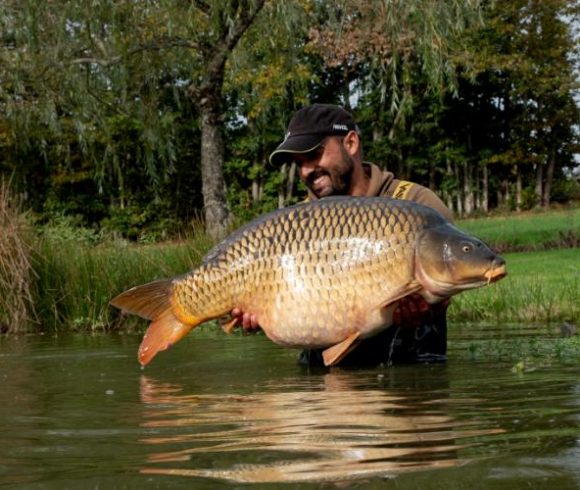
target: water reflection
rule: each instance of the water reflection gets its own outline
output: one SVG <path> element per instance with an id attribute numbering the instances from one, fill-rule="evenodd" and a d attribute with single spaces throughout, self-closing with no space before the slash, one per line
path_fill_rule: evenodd
<path id="1" fill-rule="evenodd" d="M 455 466 L 466 461 L 459 452 L 475 442 L 474 436 L 502 432 L 498 429 L 474 427 L 472 423 L 454 418 L 445 401 L 419 396 L 416 391 L 406 394 L 377 386 L 376 375 L 373 383 L 361 383 L 360 376 L 346 372 L 332 372 L 325 375 L 288 380 L 286 384 L 264 387 L 261 391 L 245 395 L 207 395 L 189 394 L 178 384 L 161 382 L 146 376 L 141 378 L 141 399 L 145 406 L 145 421 L 143 425 L 150 434 L 141 441 L 154 447 L 141 473 L 217 478 L 242 482 L 336 481 L 374 476 L 386 477 L 404 471 Z"/>

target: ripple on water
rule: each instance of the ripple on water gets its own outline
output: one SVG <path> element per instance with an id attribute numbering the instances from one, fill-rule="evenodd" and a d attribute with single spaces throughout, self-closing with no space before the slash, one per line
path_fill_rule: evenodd
<path id="1" fill-rule="evenodd" d="M 422 395 L 389 392 L 379 388 L 361 387 L 356 375 L 330 373 L 312 381 L 309 390 L 291 391 L 292 386 L 275 386 L 247 395 L 187 395 L 176 385 L 156 381 L 146 376 L 142 377 L 142 401 L 148 407 L 143 425 L 150 433 L 140 441 L 151 447 L 147 466 L 140 470 L 146 474 L 220 478 L 240 482 L 279 482 L 348 480 L 372 476 L 386 477 L 403 472 L 421 469 L 450 467 L 465 463 L 468 459 L 459 454 L 467 448 L 476 445 L 481 437 L 504 433 L 504 429 L 475 423 L 471 420 L 454 417 L 443 400 L 433 401 Z M 213 467 L 205 468 L 197 466 L 210 461 Z M 460 403 L 456 401 L 450 405 L 460 410 Z M 473 404 L 473 399 L 464 399 L 463 404 Z"/>

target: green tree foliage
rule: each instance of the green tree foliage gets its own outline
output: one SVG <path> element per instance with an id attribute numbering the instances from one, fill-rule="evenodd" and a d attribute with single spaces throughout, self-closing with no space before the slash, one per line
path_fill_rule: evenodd
<path id="1" fill-rule="evenodd" d="M 519 210 L 523 204 L 523 187 L 535 188 L 535 204 L 549 206 L 551 183 L 555 174 L 561 177 L 562 168 L 572 164 L 572 155 L 578 149 L 579 135 L 574 133 L 574 126 L 580 122 L 578 107 L 573 97 L 580 87 L 574 65 L 578 63 L 579 45 L 571 29 L 580 22 L 580 4 L 564 0 L 519 0 L 511 2 L 496 2 L 486 12 L 485 27 L 472 35 L 468 52 L 474 70 L 471 74 L 476 79 L 465 85 L 467 107 L 479 108 L 487 117 L 481 125 L 473 114 L 467 116 L 471 125 L 476 124 L 478 141 L 475 148 L 469 148 L 472 154 L 481 155 L 480 162 L 489 167 L 498 181 L 499 201 L 507 204 L 511 199 Z M 466 109 L 466 104 L 453 103 L 455 114 Z"/>
<path id="2" fill-rule="evenodd" d="M 578 41 L 570 27 L 580 24 L 579 4 L 570 0 L 517 0 L 510 2 L 449 1 L 435 2 L 424 0 L 354 2 L 257 0 L 171 1 L 54 0 L 46 2 L 4 0 L 0 1 L 0 173 L 13 176 L 13 185 L 40 219 L 83 225 L 135 239 L 167 236 L 195 217 L 202 216 L 215 236 L 223 232 L 230 219 L 230 210 L 244 218 L 302 198 L 293 166 L 276 169 L 267 164 L 269 154 L 282 138 L 289 118 L 296 109 L 313 101 L 351 105 L 363 130 L 366 156 L 402 176 L 435 188 L 457 212 L 465 214 L 498 206 L 548 205 L 554 188 L 560 201 L 575 192 L 574 182 L 566 180 L 562 169 L 574 166 L 573 155 L 578 152 L 578 108 L 573 95 L 578 92 Z"/>
<path id="3" fill-rule="evenodd" d="M 125 191 L 133 169 L 148 178 L 154 189 L 175 175 L 177 131 L 177 120 L 183 113 L 196 114 L 201 133 L 200 167 L 206 219 L 209 229 L 216 234 L 223 232 L 229 217 L 224 195 L 222 126 L 223 122 L 222 89 L 226 60 L 263 5 L 264 0 L 233 0 L 185 2 L 153 1 L 148 2 L 104 1 L 4 2 L 2 13 L 6 35 L 2 57 L 7 67 L 2 77 L 8 79 L 2 95 L 10 121 L 12 135 L 23 133 L 28 137 L 17 145 L 30 148 L 51 163 L 57 159 L 68 167 L 60 172 L 69 175 L 76 162 L 75 177 L 88 173 L 102 190 L 107 178 L 119 189 L 118 198 L 122 208 L 127 198 Z M 47 177 L 55 175 L 55 169 L 51 168 Z M 131 145 L 129 153 L 122 151 Z"/>

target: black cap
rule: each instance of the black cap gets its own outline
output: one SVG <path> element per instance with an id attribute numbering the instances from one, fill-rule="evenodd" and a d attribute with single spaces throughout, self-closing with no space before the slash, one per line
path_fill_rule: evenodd
<path id="1" fill-rule="evenodd" d="M 344 135 L 352 130 L 359 131 L 351 114 L 341 107 L 329 104 L 314 104 L 298 110 L 290 121 L 286 135 L 284 140 L 269 157 L 270 164 L 278 165 L 287 161 L 290 155 L 296 153 L 306 153 L 318 147 L 327 136 L 334 135 Z"/>

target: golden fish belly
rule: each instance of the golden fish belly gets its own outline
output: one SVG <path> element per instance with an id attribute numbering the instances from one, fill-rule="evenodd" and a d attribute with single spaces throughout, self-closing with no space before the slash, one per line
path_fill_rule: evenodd
<path id="1" fill-rule="evenodd" d="M 412 250 L 378 240 L 361 242 L 351 238 L 338 241 L 313 244 L 312 249 L 301 253 L 283 255 L 273 258 L 269 272 L 248 277 L 247 283 L 255 285 L 248 288 L 237 306 L 254 315 L 269 338 L 281 345 L 297 347 L 325 347 L 339 342 L 358 331 L 362 338 L 369 337 L 391 324 L 392 309 L 386 309 L 385 300 L 391 297 L 412 281 Z"/>

